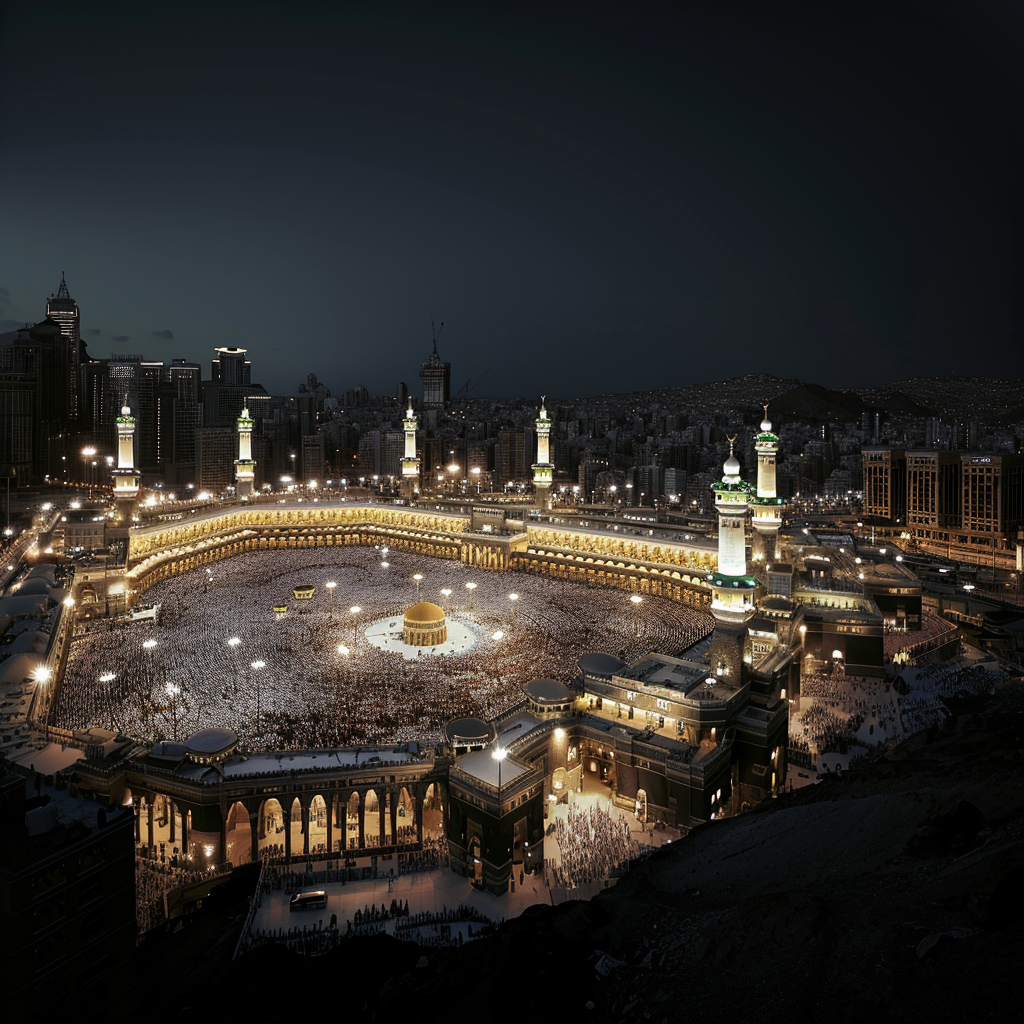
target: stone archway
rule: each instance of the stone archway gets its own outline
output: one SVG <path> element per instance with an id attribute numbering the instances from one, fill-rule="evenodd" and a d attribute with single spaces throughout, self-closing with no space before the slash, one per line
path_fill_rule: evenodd
<path id="1" fill-rule="evenodd" d="M 424 841 L 428 838 L 437 839 L 443 834 L 443 803 L 441 789 L 438 783 L 430 783 L 427 787 L 423 800 L 422 827 Z"/>
<path id="2" fill-rule="evenodd" d="M 307 814 L 308 848 L 311 854 L 324 854 L 327 850 L 327 803 L 322 795 L 318 794 L 311 799 Z"/>
<path id="3" fill-rule="evenodd" d="M 235 802 L 229 807 L 225 823 L 225 843 L 224 860 L 236 867 L 250 862 L 252 855 L 252 831 L 248 811 L 241 802 Z"/>
<path id="4" fill-rule="evenodd" d="M 262 855 L 265 850 L 272 856 L 283 856 L 285 848 L 285 837 L 284 811 L 280 801 L 272 797 L 264 801 L 260 808 L 258 816 L 258 852 Z"/>

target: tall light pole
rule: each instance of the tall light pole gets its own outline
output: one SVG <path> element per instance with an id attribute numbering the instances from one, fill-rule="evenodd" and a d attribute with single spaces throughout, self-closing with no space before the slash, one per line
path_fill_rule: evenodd
<path id="1" fill-rule="evenodd" d="M 470 581 L 465 584 L 465 587 L 469 593 L 468 609 L 471 613 L 473 610 L 473 601 L 474 591 L 478 585 L 474 582 Z"/>
<path id="2" fill-rule="evenodd" d="M 975 589 L 975 585 L 971 583 L 965 583 L 963 588 L 967 595 L 966 602 L 966 614 L 970 617 L 970 600 L 971 592 Z"/>
<path id="3" fill-rule="evenodd" d="M 329 613 L 330 617 L 333 617 L 334 600 L 334 591 L 337 585 L 335 581 L 329 581 L 325 584 L 328 591 L 330 604 L 329 607 Z"/>
<path id="4" fill-rule="evenodd" d="M 240 637 L 234 636 L 228 639 L 227 644 L 232 651 L 233 655 L 234 668 L 233 689 L 237 694 L 238 686 L 238 670 L 237 649 L 241 642 Z"/>
<path id="5" fill-rule="evenodd" d="M 180 686 L 173 682 L 166 683 L 166 692 L 171 701 L 172 717 L 172 728 L 173 726 L 172 738 L 176 743 L 178 734 L 177 727 L 177 699 L 180 693 Z"/>
<path id="6" fill-rule="evenodd" d="M 361 611 L 361 607 L 357 605 L 350 608 L 350 612 L 352 616 L 353 626 L 353 646 L 357 642 L 357 617 Z"/>
<path id="7" fill-rule="evenodd" d="M 512 605 L 514 620 L 517 616 L 517 611 L 519 595 L 516 593 L 509 593 L 509 599 Z"/>
<path id="8" fill-rule="evenodd" d="M 452 591 L 450 588 L 442 588 L 440 592 L 447 604 L 447 599 L 451 597 Z"/>
<path id="9" fill-rule="evenodd" d="M 416 586 L 416 596 L 417 602 L 419 602 L 420 592 L 420 585 L 423 578 L 423 575 L 419 573 L 415 573 L 412 578 L 415 582 Z"/>
<path id="10" fill-rule="evenodd" d="M 630 597 L 630 600 L 636 610 L 635 619 L 635 636 L 639 637 L 639 607 L 643 600 L 641 596 L 635 594 Z"/>
<path id="11" fill-rule="evenodd" d="M 97 448 L 91 447 L 85 447 L 80 451 L 83 459 L 84 471 L 88 488 L 88 496 L 92 498 L 92 490 L 90 470 L 90 462 L 97 453 Z"/>
<path id="12" fill-rule="evenodd" d="M 265 661 L 257 659 L 250 663 L 250 669 L 257 674 L 256 679 L 257 712 L 256 717 L 256 731 L 258 737 L 260 733 L 261 717 L 261 686 L 259 673 L 265 666 Z"/>

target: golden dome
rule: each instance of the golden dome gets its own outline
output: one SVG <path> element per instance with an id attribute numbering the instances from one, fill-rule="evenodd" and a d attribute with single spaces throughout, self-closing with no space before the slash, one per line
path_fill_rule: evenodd
<path id="1" fill-rule="evenodd" d="M 426 623 L 432 623 L 445 619 L 445 613 L 442 608 L 430 602 L 422 601 L 405 610 L 404 616 L 405 622 Z"/>

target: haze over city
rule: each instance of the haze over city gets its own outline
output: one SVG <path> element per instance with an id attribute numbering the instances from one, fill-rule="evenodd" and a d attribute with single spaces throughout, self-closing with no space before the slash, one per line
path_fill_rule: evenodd
<path id="1" fill-rule="evenodd" d="M 92 358 L 125 352 L 205 361 L 217 345 L 247 347 L 270 393 L 289 393 L 312 370 L 337 393 L 359 384 L 387 394 L 430 353 L 432 319 L 446 322 L 439 353 L 453 364 L 453 389 L 498 396 L 622 392 L 765 371 L 833 386 L 865 386 L 917 375 L 961 372 L 964 351 L 984 352 L 990 376 L 1021 344 L 1021 143 L 1022 96 L 1012 48 L 1022 26 L 1015 6 L 896 3 L 877 13 L 743 4 L 725 9 L 577 8 L 247 7 L 244 19 L 229 9 L 7 5 L 0 47 L 0 98 L 7 155 L 0 173 L 5 244 L 0 263 L 0 331 L 35 322 L 66 271 Z M 40 65 L 41 48 L 52 42 L 64 56 Z"/>

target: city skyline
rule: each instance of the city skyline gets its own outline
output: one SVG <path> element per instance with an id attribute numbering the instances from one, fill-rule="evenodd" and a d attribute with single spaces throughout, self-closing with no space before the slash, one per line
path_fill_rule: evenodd
<path id="1" fill-rule="evenodd" d="M 840 15 L 744 11 L 735 23 L 720 15 L 652 11 L 646 27 L 553 11 L 544 21 L 446 13 L 292 13 L 280 26 L 258 8 L 243 25 L 217 15 L 133 13 L 125 17 L 26 8 L 5 14 L 3 87 L 6 139 L 13 150 L 61 153 L 55 160 L 8 160 L 2 173 L 8 243 L 0 267 L 0 331 L 40 320 L 65 271 L 92 358 L 127 352 L 206 363 L 214 347 L 243 346 L 258 360 L 258 377 L 272 394 L 290 394 L 313 371 L 337 394 L 361 384 L 381 395 L 403 380 L 415 391 L 418 366 L 431 355 L 431 318 L 447 323 L 437 351 L 452 367 L 451 391 L 498 397 L 638 391 L 764 372 L 844 388 L 962 372 L 964 351 L 985 351 L 984 375 L 1006 377 L 999 360 L 1020 349 L 1021 153 L 1005 127 L 1020 120 L 1021 92 L 1006 85 L 1018 15 L 995 4 L 969 12 L 933 11 L 925 22 L 910 4 L 897 4 L 880 24 L 834 20 Z M 75 40 L 76 61 L 58 64 L 43 80 L 33 69 L 40 33 L 58 31 Z"/>

